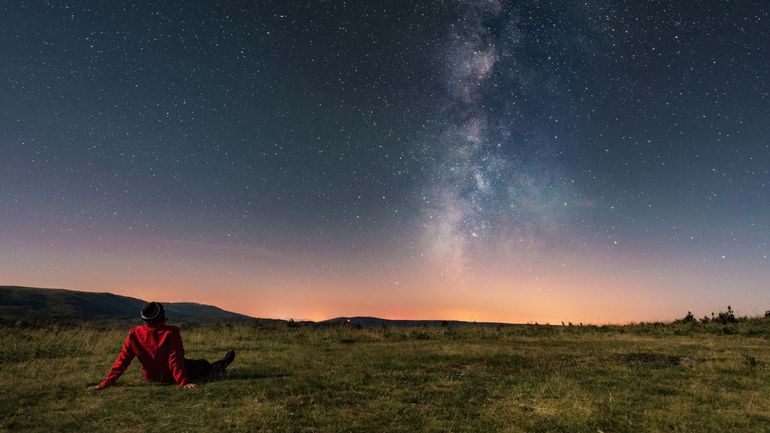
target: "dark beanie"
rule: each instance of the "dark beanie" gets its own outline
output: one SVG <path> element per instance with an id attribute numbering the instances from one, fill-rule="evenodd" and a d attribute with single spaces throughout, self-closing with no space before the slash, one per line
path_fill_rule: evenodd
<path id="1" fill-rule="evenodd" d="M 156 323 L 161 321 L 166 320 L 165 314 L 165 310 L 162 304 L 155 302 L 150 302 L 142 309 L 141 314 L 141 318 L 147 323 Z"/>

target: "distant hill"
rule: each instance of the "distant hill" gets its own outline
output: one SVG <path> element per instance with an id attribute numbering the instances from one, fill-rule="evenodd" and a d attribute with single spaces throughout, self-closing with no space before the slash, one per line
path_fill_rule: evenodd
<path id="1" fill-rule="evenodd" d="M 486 327 L 511 326 L 521 326 L 515 324 L 491 322 L 473 322 L 450 320 L 392 320 L 373 317 L 355 316 L 357 317 L 340 317 L 318 322 L 319 325 L 336 326 L 345 325 L 364 328 L 375 327 L 424 327 L 422 326 L 430 327 L 447 326 L 451 327 L 462 326 L 473 326 L 471 325 Z"/>
<path id="2" fill-rule="evenodd" d="M 147 301 L 136 298 L 106 293 L 86 292 L 62 289 L 55 289 L 12 286 L 0 286 L 0 324 L 21 322 L 31 324 L 61 323 L 72 324 L 84 321 L 106 325 L 115 324 L 141 323 L 139 316 L 140 311 Z M 163 302 L 171 324 L 200 324 L 220 322 L 249 322 L 261 326 L 310 326 L 319 327 L 350 326 L 358 328 L 387 327 L 399 327 L 480 326 L 485 327 L 520 326 L 506 323 L 430 320 L 392 320 L 373 317 L 340 317 L 318 322 L 305 321 L 291 322 L 275 319 L 257 319 L 244 315 L 223 310 L 218 307 L 195 303 L 181 302 Z"/>
<path id="3" fill-rule="evenodd" d="M 53 322 L 74 322 L 82 320 L 93 321 L 124 321 L 139 322 L 140 309 L 148 302 L 140 299 L 107 293 L 97 293 L 58 289 L 52 289 L 10 286 L 0 286 L 0 320 L 7 322 L 46 323 Z M 163 302 L 171 323 L 208 323 L 222 321 L 247 321 L 256 320 L 248 316 L 227 311 L 214 306 L 183 302 L 179 303 Z"/>

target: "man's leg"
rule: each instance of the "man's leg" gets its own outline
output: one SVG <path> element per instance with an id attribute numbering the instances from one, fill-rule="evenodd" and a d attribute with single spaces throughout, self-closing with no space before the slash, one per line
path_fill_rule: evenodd
<path id="1" fill-rule="evenodd" d="M 202 359 L 194 360 L 196 359 L 185 359 L 185 367 L 187 372 L 188 380 L 193 381 L 203 378 L 205 378 L 211 374 L 213 368 L 211 363 L 206 360 Z"/>
<path id="2" fill-rule="evenodd" d="M 233 362 L 235 355 L 235 351 L 228 351 L 223 359 L 210 363 L 207 360 L 201 359 L 196 360 L 192 359 L 185 359 L 185 366 L 187 371 L 188 379 L 192 381 L 224 373 L 228 365 Z"/>

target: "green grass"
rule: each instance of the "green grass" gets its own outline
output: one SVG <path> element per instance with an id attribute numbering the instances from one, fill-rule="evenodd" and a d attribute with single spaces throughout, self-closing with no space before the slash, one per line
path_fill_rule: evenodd
<path id="1" fill-rule="evenodd" d="M 646 325 L 623 327 L 568 327 L 367 329 L 253 328 L 248 326 L 191 328 L 182 330 L 188 357 L 215 359 L 232 347 L 239 353 L 226 378 L 186 390 L 144 382 L 135 361 L 116 386 L 95 394 L 85 388 L 101 381 L 121 347 L 126 331 L 52 327 L 33 329 L 3 328 L 0 338 L 0 431 L 49 432 L 83 431 L 92 432 L 260 431 L 271 432 L 770 432 L 770 353 L 768 349 L 769 321 L 756 320 L 740 324 Z"/>

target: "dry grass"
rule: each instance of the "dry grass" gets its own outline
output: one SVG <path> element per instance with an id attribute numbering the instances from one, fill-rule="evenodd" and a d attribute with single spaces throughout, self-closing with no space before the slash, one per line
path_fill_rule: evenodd
<path id="1" fill-rule="evenodd" d="M 529 327 L 525 328 L 345 329 L 215 327 L 182 330 L 189 358 L 217 358 L 232 347 L 239 353 L 227 377 L 190 391 L 143 382 L 137 365 L 132 365 L 116 387 L 92 395 L 85 388 L 100 381 L 120 348 L 126 330 L 5 328 L 0 341 L 0 431 L 92 431 L 127 432 L 166 431 L 365 432 L 711 432 L 770 432 L 770 357 L 762 321 L 724 335 L 711 329 L 664 327 L 638 327 L 593 329 Z"/>

